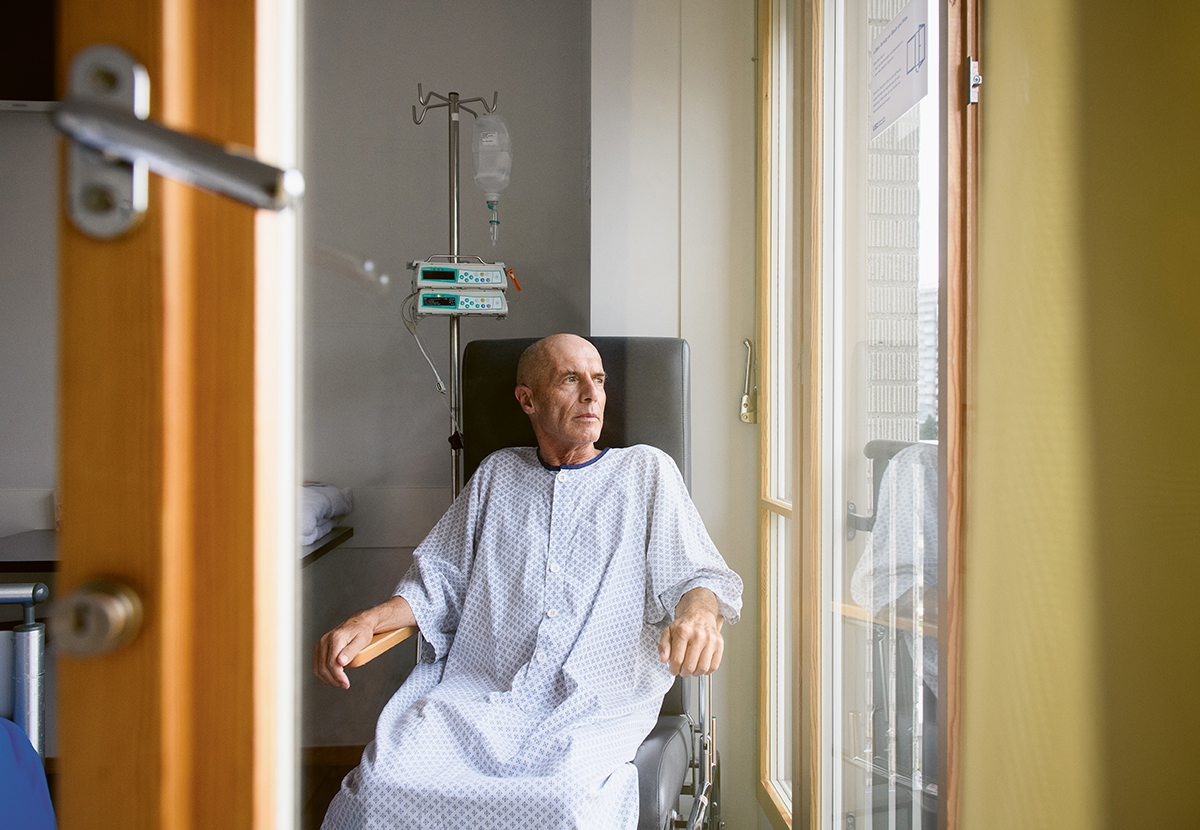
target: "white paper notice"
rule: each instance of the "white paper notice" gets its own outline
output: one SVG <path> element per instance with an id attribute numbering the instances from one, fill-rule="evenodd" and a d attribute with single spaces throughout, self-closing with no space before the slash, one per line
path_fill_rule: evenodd
<path id="1" fill-rule="evenodd" d="M 870 138 L 874 138 L 921 100 L 928 93 L 928 76 L 929 64 L 927 59 L 928 17 L 928 0 L 910 0 L 873 41 L 871 53 L 870 96 Z"/>

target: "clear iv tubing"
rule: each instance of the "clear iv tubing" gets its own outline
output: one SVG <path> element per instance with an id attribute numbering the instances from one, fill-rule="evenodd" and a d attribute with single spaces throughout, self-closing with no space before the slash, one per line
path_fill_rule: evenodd
<path id="1" fill-rule="evenodd" d="M 409 315 L 414 306 L 417 293 L 413 293 L 406 298 L 402 307 L 402 314 L 403 322 L 414 338 L 418 347 L 434 374 L 436 381 L 436 388 L 443 397 L 442 399 L 448 410 L 455 430 L 461 433 L 461 428 L 450 405 L 445 398 L 447 390 L 435 366 L 426 351 L 416 331 L 417 325 L 415 314 Z"/>
<path id="2" fill-rule="evenodd" d="M 341 276 L 353 278 L 362 284 L 370 287 L 383 294 L 390 289 L 390 278 L 388 274 L 379 272 L 376 263 L 372 260 L 359 257 L 333 248 L 317 245 L 310 250 L 310 255 L 314 264 L 319 267 Z"/>

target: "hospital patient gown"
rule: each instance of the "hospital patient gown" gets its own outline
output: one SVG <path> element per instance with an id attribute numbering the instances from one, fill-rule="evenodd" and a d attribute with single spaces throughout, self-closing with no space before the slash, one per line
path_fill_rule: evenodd
<path id="1" fill-rule="evenodd" d="M 395 591 L 410 603 L 425 639 L 417 668 L 381 713 L 374 739 L 330 806 L 324 830 L 359 828 L 511 828 L 616 830 L 637 827 L 637 771 L 629 762 L 654 724 L 662 697 L 673 681 L 656 648 L 682 594 L 700 585 L 712 589 L 728 622 L 738 620 L 742 581 L 727 567 L 708 536 L 671 458 L 657 449 L 639 446 L 608 450 L 585 465 L 544 467 L 533 448 L 502 450 L 486 459 L 455 503 L 416 551 L 413 567 Z"/>

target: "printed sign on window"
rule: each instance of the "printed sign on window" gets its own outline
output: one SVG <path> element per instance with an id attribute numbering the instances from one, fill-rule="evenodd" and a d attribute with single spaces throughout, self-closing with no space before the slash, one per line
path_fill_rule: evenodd
<path id="1" fill-rule="evenodd" d="M 873 41 L 871 50 L 870 91 L 870 138 L 874 138 L 920 101 L 928 93 L 928 0 L 910 0 Z"/>

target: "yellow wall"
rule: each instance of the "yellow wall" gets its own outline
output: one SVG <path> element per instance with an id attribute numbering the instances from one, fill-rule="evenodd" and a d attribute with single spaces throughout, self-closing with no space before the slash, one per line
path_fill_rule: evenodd
<path id="1" fill-rule="evenodd" d="M 1200 805 L 1200 459 L 1200 61 L 1200 8 L 1190 2 L 1117 3 L 1110 0 L 1011 0 L 985 4 L 981 234 L 977 428 L 969 478 L 963 742 L 963 827 L 972 828 L 1197 827 Z"/>

